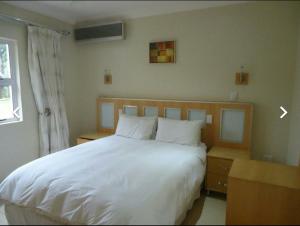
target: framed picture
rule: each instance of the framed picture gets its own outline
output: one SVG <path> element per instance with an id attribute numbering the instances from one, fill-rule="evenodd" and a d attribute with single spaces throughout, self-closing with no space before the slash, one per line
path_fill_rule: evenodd
<path id="1" fill-rule="evenodd" d="M 149 45 L 149 57 L 150 63 L 175 63 L 175 41 L 164 41 L 162 42 L 151 42 Z"/>

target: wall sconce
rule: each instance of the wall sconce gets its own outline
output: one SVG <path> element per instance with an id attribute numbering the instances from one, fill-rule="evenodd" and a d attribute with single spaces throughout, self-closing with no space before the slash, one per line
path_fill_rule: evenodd
<path id="1" fill-rule="evenodd" d="M 240 72 L 238 72 L 236 73 L 235 84 L 238 85 L 246 85 L 248 84 L 248 80 L 249 74 L 243 71 L 244 67 L 242 65 L 241 68 Z"/>
<path id="2" fill-rule="evenodd" d="M 105 69 L 104 82 L 104 84 L 112 84 L 112 76 L 109 70 L 107 69 Z"/>

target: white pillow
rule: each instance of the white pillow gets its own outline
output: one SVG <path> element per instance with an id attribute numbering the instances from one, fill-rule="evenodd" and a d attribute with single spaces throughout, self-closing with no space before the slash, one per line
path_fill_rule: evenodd
<path id="1" fill-rule="evenodd" d="M 157 118 L 155 117 L 144 117 L 132 116 L 128 116 L 124 114 L 120 114 L 118 123 L 115 135 L 133 138 L 138 139 L 151 139 L 153 136 L 157 122 Z"/>
<path id="2" fill-rule="evenodd" d="M 159 118 L 158 121 L 158 128 L 156 138 L 157 141 L 161 141 L 166 142 L 181 144 L 185 145 L 198 146 L 200 142 L 201 134 L 201 129 L 204 123 L 202 120 L 189 121 L 185 120 L 176 120 L 163 118 Z"/>

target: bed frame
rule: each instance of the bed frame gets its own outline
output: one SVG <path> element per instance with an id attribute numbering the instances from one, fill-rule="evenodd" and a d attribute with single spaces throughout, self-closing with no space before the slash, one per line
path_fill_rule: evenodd
<path id="1" fill-rule="evenodd" d="M 251 146 L 252 118 L 253 118 L 253 104 L 249 103 L 231 102 L 213 102 L 191 101 L 163 100 L 141 99 L 114 98 L 101 97 L 97 99 L 97 131 L 102 132 L 115 133 L 120 112 L 130 115 L 147 116 L 156 116 L 174 119 L 191 120 L 203 120 L 207 123 L 202 130 L 202 140 L 208 147 L 217 146 L 242 149 L 250 152 Z"/>

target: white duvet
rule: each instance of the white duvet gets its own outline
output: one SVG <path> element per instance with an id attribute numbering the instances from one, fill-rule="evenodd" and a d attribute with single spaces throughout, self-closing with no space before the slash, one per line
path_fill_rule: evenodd
<path id="1" fill-rule="evenodd" d="M 174 224 L 178 217 L 183 214 L 193 197 L 203 180 L 205 168 L 206 152 L 204 147 L 195 147 L 159 142 L 151 140 L 146 141 L 114 136 L 113 136 L 76 146 L 34 161 L 19 168 L 6 178 L 0 186 L 0 200 L 5 203 L 11 203 L 19 206 L 31 208 L 38 213 L 65 224 Z"/>

